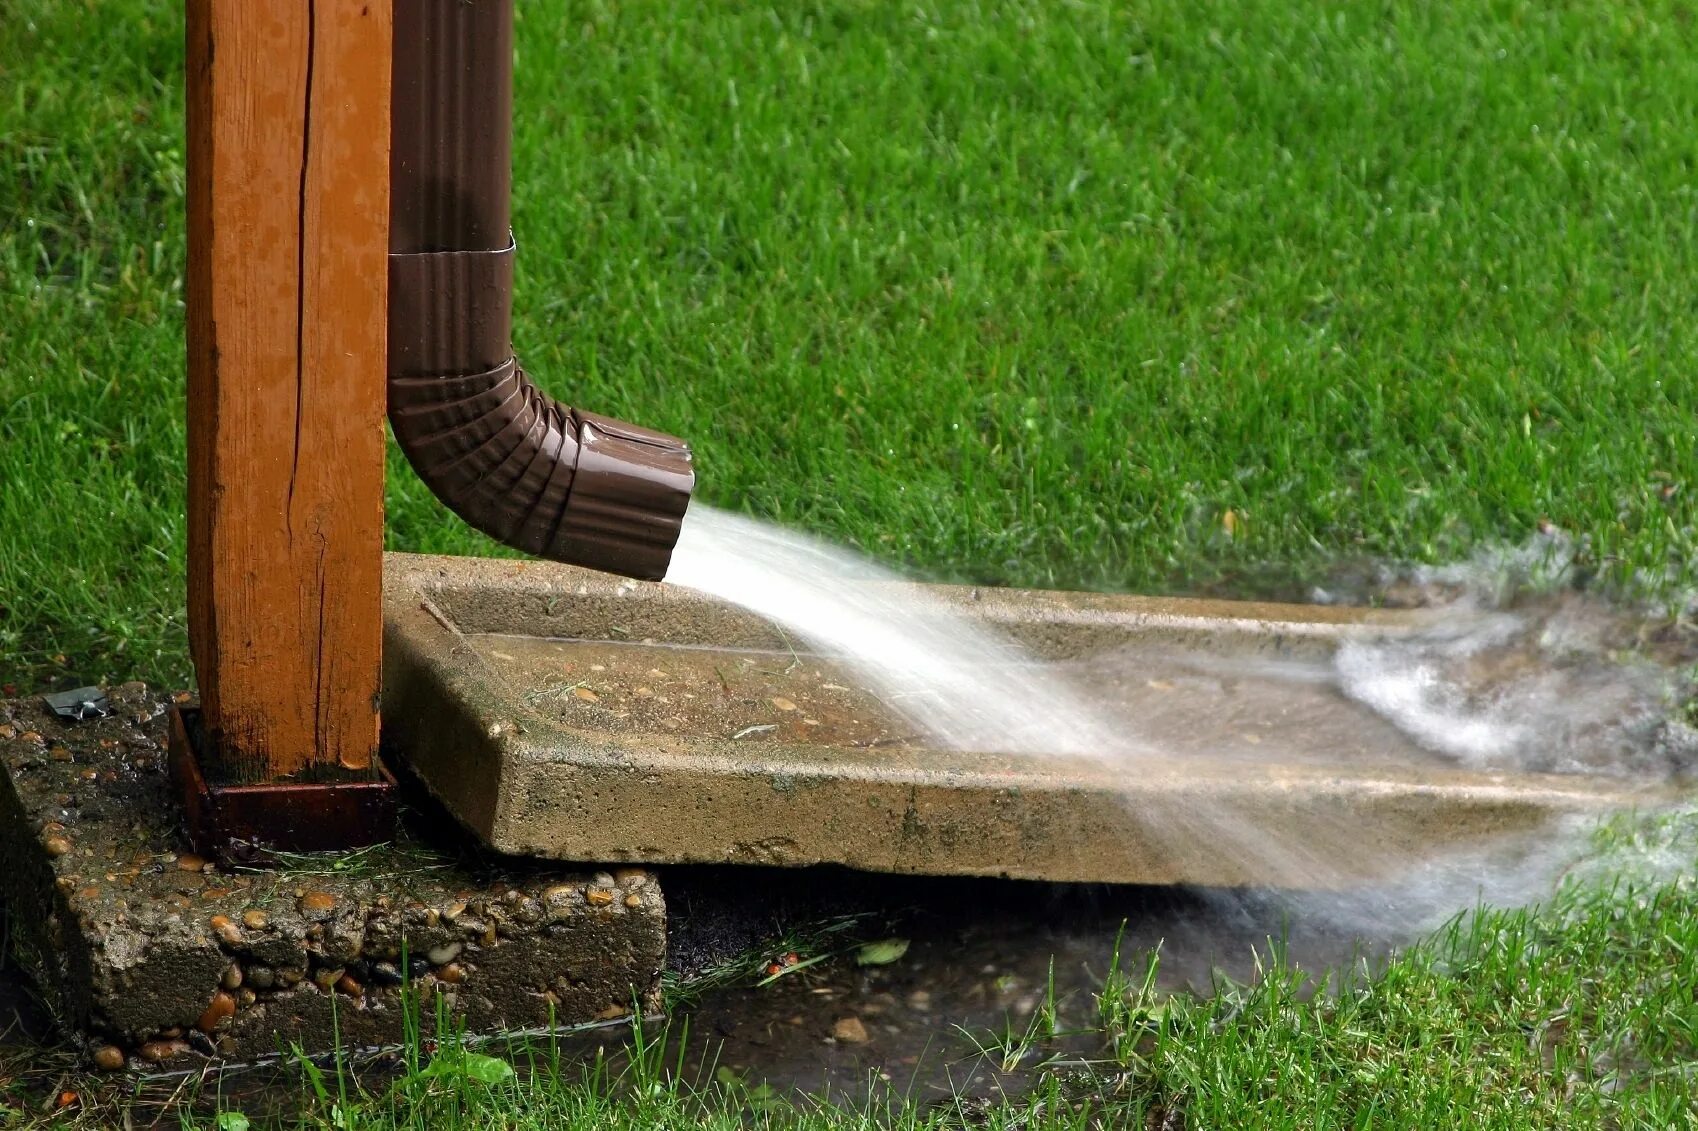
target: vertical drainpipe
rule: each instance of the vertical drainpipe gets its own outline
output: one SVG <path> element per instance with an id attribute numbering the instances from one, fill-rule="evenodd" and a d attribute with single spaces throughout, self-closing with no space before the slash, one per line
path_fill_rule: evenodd
<path id="1" fill-rule="evenodd" d="M 496 540 L 534 555 L 645 579 L 663 578 L 693 486 L 691 452 L 681 440 L 559 404 L 532 383 L 511 350 L 511 320 L 514 243 L 510 227 L 513 67 L 513 0 L 395 0 L 388 390 L 388 413 L 399 445 L 423 481 L 454 513 Z"/>

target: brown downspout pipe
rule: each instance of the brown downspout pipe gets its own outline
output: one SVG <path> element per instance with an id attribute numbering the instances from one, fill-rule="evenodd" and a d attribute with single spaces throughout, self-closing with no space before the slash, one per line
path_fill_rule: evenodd
<path id="1" fill-rule="evenodd" d="M 514 245 L 510 229 L 514 0 L 395 0 L 389 322 L 388 413 L 398 443 L 420 477 L 447 506 L 471 525 L 511 547 L 548 558 L 650 580 L 664 577 L 693 485 L 690 449 L 678 439 L 559 404 L 531 382 L 511 350 L 511 318 Z"/>

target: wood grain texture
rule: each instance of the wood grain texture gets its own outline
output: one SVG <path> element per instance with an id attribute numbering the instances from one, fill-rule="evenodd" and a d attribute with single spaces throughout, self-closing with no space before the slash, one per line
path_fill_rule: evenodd
<path id="1" fill-rule="evenodd" d="M 276 779 L 319 764 L 368 769 L 377 743 L 380 680 L 391 0 L 188 0 L 189 622 L 191 646 L 213 751 L 242 780 Z"/>

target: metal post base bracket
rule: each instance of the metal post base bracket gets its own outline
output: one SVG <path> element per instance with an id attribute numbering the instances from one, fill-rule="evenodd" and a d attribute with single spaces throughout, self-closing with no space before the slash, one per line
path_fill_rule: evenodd
<path id="1" fill-rule="evenodd" d="M 290 781 L 252 784 L 220 783 L 207 773 L 200 709 L 195 707 L 174 707 L 170 714 L 169 748 L 172 780 L 184 806 L 189 836 L 196 851 L 235 864 L 262 866 L 278 863 L 276 854 L 357 849 L 393 839 L 396 815 L 396 781 L 379 762 L 373 767 L 378 776 L 369 780 L 327 781 Z"/>

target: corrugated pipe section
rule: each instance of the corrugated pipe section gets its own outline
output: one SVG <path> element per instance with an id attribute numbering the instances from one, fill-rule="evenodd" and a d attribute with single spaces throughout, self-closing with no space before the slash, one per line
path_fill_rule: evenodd
<path id="1" fill-rule="evenodd" d="M 389 320 L 388 412 L 398 443 L 421 478 L 450 509 L 486 535 L 534 555 L 645 579 L 664 577 L 694 482 L 690 448 L 676 438 L 561 405 L 535 386 L 511 351 L 511 317 L 514 244 L 510 230 L 513 0 L 395 0 L 395 22 Z"/>

